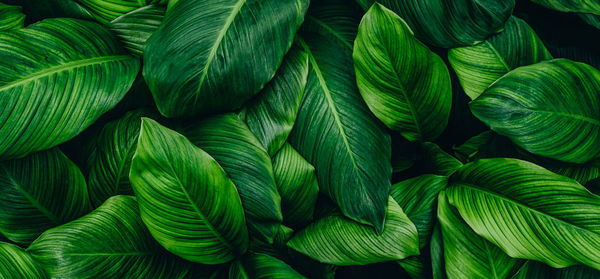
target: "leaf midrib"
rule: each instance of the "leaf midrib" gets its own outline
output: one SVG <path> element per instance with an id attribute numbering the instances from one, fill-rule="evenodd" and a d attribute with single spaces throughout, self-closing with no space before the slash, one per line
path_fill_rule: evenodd
<path id="1" fill-rule="evenodd" d="M 339 113 L 331 96 L 331 93 L 328 88 L 324 78 L 316 60 L 309 47 L 306 43 L 301 37 L 297 37 L 299 42 L 306 52 L 309 58 L 310 62 L 313 66 L 313 69 L 325 94 L 326 100 L 333 115 L 336 125 L 340 131 L 343 141 L 352 163 L 353 169 L 356 174 L 359 169 L 354 157 L 354 153 L 350 147 L 344 127 L 339 118 Z M 370 196 L 367 191 L 362 178 L 358 175 L 357 175 L 361 188 L 362 192 L 367 193 L 367 195 L 371 204 L 375 204 Z"/>
<path id="2" fill-rule="evenodd" d="M 570 118 L 577 120 L 579 120 L 590 123 L 591 124 L 600 127 L 600 120 L 596 120 L 596 119 L 581 115 L 562 112 L 557 111 L 553 111 L 541 110 L 533 108 L 525 107 L 521 107 L 523 108 L 518 108 L 513 111 L 518 112 L 538 113 L 547 114 L 553 114 Z"/>
<path id="3" fill-rule="evenodd" d="M 215 41 L 211 48 L 208 56 L 207 61 L 202 70 L 201 75 L 199 79 L 198 87 L 196 93 L 200 92 L 203 86 L 205 80 L 208 74 L 208 71 L 212 64 L 216 56 L 218 50 L 229 29 L 233 23 L 235 19 L 246 2 L 246 0 L 238 0 L 233 8 L 231 13 L 226 20 Z M 197 103 L 200 94 L 195 94 L 195 98 L 194 103 Z"/>
<path id="4" fill-rule="evenodd" d="M 112 253 L 108 252 L 104 252 L 100 253 L 91 252 L 89 253 L 61 253 L 62 256 L 153 256 L 153 254 L 149 252 L 116 252 Z"/>
<path id="5" fill-rule="evenodd" d="M 105 56 L 90 58 L 83 59 L 71 61 L 63 64 L 53 66 L 46 68 L 26 76 L 22 78 L 11 82 L 4 85 L 0 86 L 0 91 L 4 91 L 11 88 L 27 83 L 31 81 L 43 78 L 59 72 L 72 70 L 77 68 L 99 64 L 107 63 L 115 61 L 131 59 L 131 56 L 127 55 L 114 55 L 110 56 Z"/>
<path id="6" fill-rule="evenodd" d="M 340 40 L 344 46 L 345 46 L 351 51 L 353 50 L 353 46 L 342 37 L 344 36 L 342 36 L 332 28 L 320 20 L 312 16 L 308 16 L 308 20 L 309 19 L 313 21 L 317 24 L 325 29 L 329 32 L 336 38 Z"/>
<path id="7" fill-rule="evenodd" d="M 459 186 L 451 186 L 454 187 L 462 187 L 469 188 L 481 192 L 486 193 L 494 197 L 530 211 L 532 211 L 537 214 L 550 218 L 559 222 L 580 230 L 584 231 L 586 233 L 591 233 L 596 235 L 600 235 L 585 228 L 580 227 L 565 220 L 559 218 L 555 216 L 545 213 L 521 203 L 518 201 L 505 196 L 499 193 L 494 192 L 470 183 L 463 182 L 459 182 Z"/>
<path id="8" fill-rule="evenodd" d="M 497 58 L 508 73 L 509 71 L 510 73 L 511 69 L 508 65 L 504 59 L 493 45 L 487 40 L 485 42 L 488 46 L 489 48 Z"/>

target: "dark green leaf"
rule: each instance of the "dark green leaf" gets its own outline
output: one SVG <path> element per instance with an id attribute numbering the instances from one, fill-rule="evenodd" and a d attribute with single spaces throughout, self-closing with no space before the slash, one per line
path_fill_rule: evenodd
<path id="1" fill-rule="evenodd" d="M 165 13 L 165 7 L 153 5 L 149 5 L 132 11 L 116 18 L 109 23 L 108 26 L 123 43 L 125 48 L 129 50 L 129 52 L 136 56 L 141 56 L 146 42 L 151 35 L 156 31 L 161 23 Z"/>
<path id="2" fill-rule="evenodd" d="M 260 253 L 251 253 L 246 255 L 240 260 L 232 263 L 229 270 L 229 278 L 236 279 L 292 279 L 305 278 L 286 263 L 274 257 Z"/>
<path id="3" fill-rule="evenodd" d="M 593 0 L 529 0 L 546 7 L 552 9 L 565 12 L 573 12 L 592 13 L 600 15 L 600 2 Z"/>
<path id="4" fill-rule="evenodd" d="M 480 96 L 470 103 L 471 112 L 498 133 L 508 137 L 517 145 L 532 153 L 568 162 L 581 163 L 600 157 L 600 72 L 589 65 L 565 59 L 556 59 L 518 68 L 508 73 L 493 84 Z"/>
<path id="5" fill-rule="evenodd" d="M 130 196 L 117 196 L 111 198 L 91 213 L 79 219 L 44 232 L 27 250 L 39 262 L 52 278 L 182 278 L 189 272 L 190 264 L 169 254 L 157 244 L 148 231 L 139 215 L 138 205 L 135 198 Z"/>
<path id="6" fill-rule="evenodd" d="M 50 148 L 71 139 L 90 125 L 104 113 L 115 106 L 123 97 L 133 82 L 138 71 L 139 62 L 131 56 L 126 55 L 107 29 L 95 23 L 72 19 L 49 19 L 12 32 L 0 32 L 0 73 L 0 134 L 3 138 L 0 142 L 0 159 L 20 158 L 33 152 Z"/>
<path id="7" fill-rule="evenodd" d="M 144 51 L 144 76 L 153 94 L 159 110 L 163 115 L 170 117 L 228 111 L 239 108 L 243 103 L 259 92 L 274 75 L 291 45 L 296 31 L 302 22 L 308 5 L 309 0 L 216 0 L 180 0 L 170 8 L 161 25 L 148 41 Z"/>
<path id="8" fill-rule="evenodd" d="M 17 246 L 8 243 L 0 242 L 0 278 L 4 278 L 8 279 L 13 278 L 36 279 L 44 279 L 48 278 L 45 272 L 37 262 L 26 252 Z"/>
<path id="9" fill-rule="evenodd" d="M 208 153 L 220 164 L 236 186 L 240 195 L 250 231 L 252 236 L 271 243 L 282 221 L 281 200 L 274 177 L 271 159 L 260 142 L 241 119 L 236 114 L 223 114 L 196 121 L 183 129 L 190 141 Z"/>
<path id="10" fill-rule="evenodd" d="M 56 148 L 51 150 L 35 153 L 21 159 L 0 162 L 0 232 L 12 241 L 21 244 L 28 244 L 46 230 L 80 217 L 91 210 L 91 206 L 84 177 L 78 168 L 61 152 Z"/>
<path id="11" fill-rule="evenodd" d="M 430 252 L 432 272 L 432 279 L 446 279 L 447 277 L 445 269 L 443 238 L 439 221 L 434 227 L 432 233 L 430 244 Z"/>
<path id="12" fill-rule="evenodd" d="M 142 219 L 156 240 L 169 251 L 185 259 L 206 264 L 217 264 L 227 262 L 246 251 L 248 244 L 248 234 L 241 202 L 235 187 L 224 171 L 210 155 L 201 149 L 194 146 L 188 139 L 148 118 L 142 118 L 141 129 L 136 151 L 132 160 L 130 178 L 135 193 L 138 198 Z"/>

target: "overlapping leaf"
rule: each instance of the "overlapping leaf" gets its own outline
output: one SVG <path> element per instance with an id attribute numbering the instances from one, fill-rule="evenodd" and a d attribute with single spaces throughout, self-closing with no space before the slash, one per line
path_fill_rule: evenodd
<path id="1" fill-rule="evenodd" d="M 479 97 L 469 104 L 473 114 L 488 125 L 493 130 L 502 135 L 509 137 L 513 142 L 531 153 L 573 163 L 584 163 L 600 156 L 600 71 L 586 64 L 564 59 L 556 59 L 518 68 L 508 73 L 493 84 Z"/>
<path id="2" fill-rule="evenodd" d="M 305 94 L 296 123 L 289 140 L 292 146 L 308 161 L 315 167 L 321 191 L 332 199 L 341 209 L 346 216 L 360 222 L 372 225 L 380 231 L 383 227 L 385 212 L 389 191 L 391 171 L 390 158 L 391 154 L 390 139 L 366 106 L 356 87 L 351 53 L 352 45 L 346 39 L 357 33 L 358 17 L 353 9 L 342 1 L 330 0 L 315 4 L 308 15 L 308 24 L 299 41 L 308 55 L 310 68 Z"/>
<path id="3" fill-rule="evenodd" d="M 298 113 L 306 85 L 308 73 L 308 55 L 298 46 L 294 44 L 286 57 L 282 65 L 278 70 L 276 75 L 264 89 L 260 92 L 258 96 L 247 104 L 243 112 L 243 117 L 249 128 L 256 136 L 267 150 L 271 157 L 283 146 L 293 127 Z"/>
<path id="4" fill-rule="evenodd" d="M 137 9 L 148 5 L 161 3 L 162 4 L 166 4 L 167 0 L 77 0 L 80 4 L 88 10 L 92 17 L 102 23 L 108 23 L 118 17 L 133 11 Z"/>
<path id="5" fill-rule="evenodd" d="M 281 260 L 266 254 L 258 253 L 251 253 L 246 255 L 240 260 L 231 264 L 229 271 L 229 278 L 250 279 L 291 279 L 306 278 L 291 267 Z"/>
<path id="6" fill-rule="evenodd" d="M 123 43 L 125 48 L 134 55 L 141 56 L 146 42 L 150 37 L 158 28 L 161 23 L 165 13 L 165 6 L 149 5 L 132 11 L 126 14 L 120 16 L 111 21 L 108 26 Z"/>
<path id="7" fill-rule="evenodd" d="M 274 75 L 284 56 L 291 46 L 296 32 L 303 20 L 309 0 L 220 0 L 216 1 L 202 0 L 180 0 L 170 8 L 161 26 L 148 41 L 144 51 L 144 66 L 143 73 L 159 109 L 163 115 L 170 117 L 228 111 L 239 108 L 243 103 L 259 92 Z"/>
<path id="8" fill-rule="evenodd" d="M 260 142 L 241 119 L 235 114 L 223 114 L 196 121 L 184 128 L 183 132 L 190 140 L 194 144 L 208 153 L 220 164 L 236 186 L 238 190 L 247 219 L 248 226 L 252 235 L 270 243 L 277 232 L 282 221 L 281 200 L 274 177 L 271 159 Z"/>
<path id="9" fill-rule="evenodd" d="M 535 3 L 542 5 L 548 8 L 566 12 L 574 12 L 591 13 L 595 14 L 600 15 L 600 2 L 593 0 L 529 0 Z"/>
<path id="10" fill-rule="evenodd" d="M 46 230 L 77 218 L 91 210 L 91 205 L 88 196 L 85 180 L 79 169 L 58 149 L 51 150 L 35 153 L 21 159 L 0 162 L 0 232 L 13 242 L 27 245 Z"/>
<path id="11" fill-rule="evenodd" d="M 281 203 L 284 223 L 289 225 L 295 228 L 302 227 L 312 221 L 314 213 L 314 208 L 317 200 L 319 189 L 314 167 L 309 163 L 288 144 L 285 144 L 273 159 L 274 176 L 281 196 Z"/>
<path id="12" fill-rule="evenodd" d="M 448 48 L 475 44 L 485 40 L 491 35 L 501 30 L 505 22 L 510 16 L 515 5 L 515 0 L 489 0 L 485 1 L 471 0 L 396 0 L 379 0 L 378 2 L 395 12 L 406 21 L 419 39 L 429 44 L 441 47 Z M 368 8 L 375 0 L 357 0 L 364 8 Z"/>
<path id="13" fill-rule="evenodd" d="M 183 136 L 147 118 L 143 118 L 138 144 L 131 165 L 130 179 L 139 204 L 142 219 L 156 240 L 169 251 L 185 259 L 206 264 L 218 264 L 227 262 L 246 251 L 248 244 L 248 234 L 241 202 L 234 185 L 219 165 L 208 153 L 196 147 Z"/>
<path id="14" fill-rule="evenodd" d="M 44 279 L 48 278 L 45 272 L 37 262 L 26 252 L 17 246 L 8 243 L 0 242 L 0 278 L 9 278 Z"/>
<path id="15" fill-rule="evenodd" d="M 117 196 L 111 198 L 91 213 L 79 219 L 47 231 L 38 238 L 27 250 L 42 266 L 52 278 L 184 278 L 190 271 L 190 264 L 167 253 L 151 236 L 139 215 L 138 205 L 135 198 L 130 196 Z"/>
<path id="16" fill-rule="evenodd" d="M 24 24 L 25 16 L 21 11 L 21 7 L 19 6 L 5 5 L 7 4 L 0 3 L 0 31 L 4 31 L 9 30 L 23 28 Z"/>
<path id="17" fill-rule="evenodd" d="M 530 65 L 545 60 L 552 59 L 551 55 L 537 35 L 525 21 L 513 16 L 507 21 L 503 31 L 495 35 L 478 45 L 451 49 L 448 54 L 448 59 L 455 71 L 465 92 L 471 99 L 475 99 L 480 95 L 495 81 L 510 71 L 521 66 Z"/>
<path id="18" fill-rule="evenodd" d="M 48 19 L 18 30 L 0 33 L 0 73 L 0 132 L 3 136 L 0 146 L 0 159 L 19 158 L 36 151 L 47 149 L 69 140 L 89 126 L 101 115 L 116 105 L 122 98 L 130 87 L 138 71 L 139 62 L 131 56 L 126 55 L 107 29 L 95 23 L 72 19 Z"/>
<path id="19" fill-rule="evenodd" d="M 372 228 L 355 222 L 343 216 L 334 215 L 320 219 L 298 233 L 288 242 L 288 246 L 320 262 L 338 265 L 361 265 L 392 260 L 399 260 L 410 256 L 419 254 L 419 242 L 416 228 L 392 197 L 389 197 L 385 225 L 382 231 L 379 235 L 374 232 Z"/>
<path id="20" fill-rule="evenodd" d="M 453 176 L 446 191 L 450 203 L 456 207 L 465 221 L 478 234 L 495 244 L 512 257 L 542 261 L 553 267 L 564 267 L 580 263 L 597 269 L 600 268 L 600 229 L 597 225 L 600 217 L 600 197 L 591 193 L 582 186 L 573 180 L 553 173 L 529 162 L 513 159 L 483 159 L 466 165 Z"/>
<path id="21" fill-rule="evenodd" d="M 374 4 L 363 18 L 360 24 L 358 34 L 355 42 L 353 55 L 358 87 L 362 96 L 373 113 L 390 128 L 399 132 L 410 141 L 433 139 L 437 138 L 444 130 L 448 121 L 452 100 L 452 89 L 448 70 L 442 59 L 417 40 L 408 26 L 403 20 L 391 11 L 379 4 Z"/>

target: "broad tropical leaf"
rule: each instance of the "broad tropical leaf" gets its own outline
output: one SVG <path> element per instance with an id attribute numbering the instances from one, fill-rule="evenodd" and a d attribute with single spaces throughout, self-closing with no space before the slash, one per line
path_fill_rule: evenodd
<path id="1" fill-rule="evenodd" d="M 443 238 L 439 221 L 434 227 L 432 233 L 430 244 L 430 252 L 432 272 L 432 279 L 446 279 L 447 277 L 445 269 Z"/>
<path id="2" fill-rule="evenodd" d="M 600 157 L 600 71 L 586 64 L 564 59 L 556 59 L 518 68 L 510 72 L 495 82 L 480 96 L 470 103 L 472 113 L 498 133 L 508 137 L 517 145 L 532 153 L 567 162 L 583 163 Z"/>
<path id="3" fill-rule="evenodd" d="M 356 28 L 359 18 L 349 6 L 341 1 L 325 1 L 313 6 L 309 14 L 309 24 L 299 40 L 300 44 L 308 54 L 310 69 L 304 98 L 293 130 L 289 140 L 292 146 L 308 161 L 315 167 L 321 192 L 330 197 L 340 208 L 346 216 L 359 222 L 372 225 L 380 232 L 383 225 L 389 191 L 391 172 L 390 158 L 391 154 L 390 138 L 372 114 L 362 99 L 356 87 L 351 53 L 352 45 L 346 39 L 351 31 L 356 35 Z"/>
<path id="4" fill-rule="evenodd" d="M 595 14 L 580 13 L 578 15 L 582 20 L 590 25 L 600 29 L 600 16 Z"/>
<path id="5" fill-rule="evenodd" d="M 229 278 L 236 279 L 291 279 L 306 278 L 300 274 L 287 264 L 279 259 L 266 254 L 258 253 L 249 253 L 239 260 L 231 264 L 229 271 Z"/>
<path id="6" fill-rule="evenodd" d="M 445 269 L 449 279 L 473 278 L 474 279 L 479 278 L 483 279 L 494 278 L 509 278 L 516 272 L 523 262 L 517 259 L 513 259 L 493 244 L 475 233 L 461 218 L 456 209 L 451 207 L 444 192 L 442 192 L 438 199 L 438 218 L 440 225 L 443 238 L 443 242 Z"/>
<path id="7" fill-rule="evenodd" d="M 473 0 L 387 0 L 376 1 L 392 10 L 405 20 L 419 39 L 426 43 L 441 47 L 448 48 L 475 44 L 485 40 L 491 35 L 501 30 L 505 22 L 510 16 L 515 5 L 515 0 L 489 0 L 485 1 Z M 357 0 L 364 8 L 368 8 L 376 0 Z"/>
<path id="8" fill-rule="evenodd" d="M 597 224 L 600 220 L 600 197 L 591 193 L 574 180 L 555 174 L 543 168 L 528 162 L 519 160 L 497 158 L 499 159 L 482 159 L 466 165 L 453 175 L 446 191 L 450 203 L 457 208 L 463 218 L 475 232 L 500 247 L 511 257 L 529 259 L 541 261 L 553 267 L 565 267 L 580 263 L 596 268 L 600 268 L 600 228 Z"/>
<path id="9" fill-rule="evenodd" d="M 303 20 L 309 0 L 180 0 L 170 8 L 161 25 L 148 41 L 144 51 L 144 65 L 143 74 L 152 92 L 160 112 L 167 117 L 171 117 L 229 111 L 236 109 L 258 92 L 271 80 L 293 42 L 294 35 Z"/>
<path id="10" fill-rule="evenodd" d="M 108 30 L 96 23 L 72 19 L 48 19 L 11 32 L 0 32 L 0 73 L 0 133 L 2 137 L 0 144 L 0 159 L 21 158 L 33 152 L 47 149 L 69 140 L 89 126 L 101 115 L 116 105 L 122 98 L 130 87 L 138 71 L 139 62 L 124 52 Z"/>
<path id="11" fill-rule="evenodd" d="M 552 9 L 565 12 L 571 12 L 592 13 L 600 16 L 600 2 L 593 0 L 529 0 L 546 7 Z"/>
<path id="12" fill-rule="evenodd" d="M 444 176 L 449 176 L 462 166 L 462 163 L 452 156 L 440 148 L 437 144 L 429 142 L 425 142 L 420 144 L 417 150 L 416 158 L 413 168 L 425 174 L 434 174 Z"/>
<path id="13" fill-rule="evenodd" d="M 295 235 L 288 243 L 288 246 L 320 262 L 338 265 L 361 265 L 378 262 L 403 259 L 410 256 L 419 254 L 419 242 L 416 228 L 392 197 L 389 197 L 388 202 L 386 221 L 382 232 L 378 235 L 368 226 L 357 223 L 343 216 L 334 215 L 320 219 Z"/>
<path id="14" fill-rule="evenodd" d="M 171 255 L 156 243 L 148 231 L 139 215 L 138 205 L 135 198 L 130 196 L 116 196 L 109 199 L 101 206 L 84 217 L 44 232 L 27 250 L 43 267 L 52 278 L 182 278 L 189 272 L 190 264 Z"/>
<path id="15" fill-rule="evenodd" d="M 133 193 L 129 179 L 129 172 L 133 155 L 136 150 L 141 123 L 141 117 L 154 115 L 144 110 L 137 110 L 126 113 L 121 119 L 110 122 L 103 127 L 101 132 L 95 140 L 95 146 L 94 155 L 91 160 L 91 167 L 88 180 L 88 186 L 90 198 L 95 208 L 100 205 L 109 197 L 121 194 L 132 195 Z"/>
<path id="16" fill-rule="evenodd" d="M 19 6 L 5 5 L 7 4 L 0 3 L 0 31 L 3 31 L 23 28 L 24 24 L 25 16 L 21 11 L 21 7 Z"/>
<path id="17" fill-rule="evenodd" d="M 507 21 L 503 31 L 491 37 L 480 44 L 473 46 L 462 47 L 451 49 L 448 53 L 448 59 L 455 71 L 465 92 L 471 99 L 475 99 L 480 95 L 495 81 L 507 73 L 521 66 L 534 64 L 544 60 L 552 59 L 551 55 L 537 35 L 525 21 L 513 16 Z"/>
<path id="18" fill-rule="evenodd" d="M 12 160 L 0 162 L 0 233 L 15 243 L 26 245 L 30 243 L 43 232 L 48 229 L 78 218 L 91 210 L 91 206 L 84 177 L 78 168 L 57 148 L 32 154 L 22 159 Z"/>
<path id="19" fill-rule="evenodd" d="M 273 159 L 273 165 L 274 175 L 281 198 L 281 204 L 283 215 L 283 223 L 288 224 L 294 228 L 300 228 L 312 221 L 319 191 L 317 180 L 314 167 L 309 163 L 288 144 L 285 144 Z"/>
<path id="20" fill-rule="evenodd" d="M 136 56 L 141 56 L 146 42 L 150 37 L 159 27 L 165 14 L 165 6 L 149 5 L 132 11 L 116 18 L 109 23 L 108 26 L 123 43 L 125 48 L 131 53 Z"/>
<path id="21" fill-rule="evenodd" d="M 241 202 L 235 187 L 222 168 L 209 154 L 193 145 L 188 139 L 148 118 L 142 118 L 141 130 L 136 150 L 131 165 L 130 179 L 135 193 L 138 199 L 142 219 L 156 240 L 169 251 L 187 260 L 208 264 L 224 263 L 245 252 L 248 245 L 248 234 Z"/>
<path id="22" fill-rule="evenodd" d="M 148 5 L 162 3 L 166 3 L 168 0 L 76 0 L 89 11 L 92 17 L 102 23 L 106 24 L 118 17 L 133 11 L 137 9 Z"/>
<path id="23" fill-rule="evenodd" d="M 399 261 L 398 260 L 398 264 L 409 274 L 411 279 L 426 279 L 432 277 L 428 273 L 428 267 L 425 265 L 428 263 L 427 258 L 420 256 L 412 256 L 403 260 Z"/>
<path id="24" fill-rule="evenodd" d="M 209 154 L 220 164 L 236 186 L 240 196 L 251 235 L 271 243 L 282 221 L 281 200 L 274 177 L 271 159 L 260 142 L 241 119 L 235 114 L 223 114 L 196 121 L 183 129 L 183 134 L 187 136 L 191 142 Z"/>
<path id="25" fill-rule="evenodd" d="M 445 188 L 448 181 L 448 177 L 435 175 L 421 175 L 392 185 L 390 194 L 404 211 L 409 218 L 415 225 L 418 231 L 420 248 L 423 248 L 429 241 L 436 217 L 436 200 L 439 192 Z"/>
<path id="26" fill-rule="evenodd" d="M 548 266 L 539 262 L 529 260 L 525 263 L 511 279 L 549 279 L 547 278 L 556 279 L 593 279 L 600 278 L 600 271 L 584 266 L 579 265 L 566 268 L 558 269 L 551 268 Z"/>
<path id="27" fill-rule="evenodd" d="M 399 132 L 407 139 L 411 141 L 428 140 L 437 138 L 444 130 L 449 118 L 452 101 L 452 91 L 450 77 L 447 67 L 441 58 L 416 39 L 405 21 L 388 9 L 379 4 L 375 4 L 369 10 L 361 21 L 357 37 L 354 43 L 353 57 L 359 91 L 372 112 L 385 124 L 391 129 Z"/>
<path id="28" fill-rule="evenodd" d="M 48 278 L 45 272 L 37 262 L 26 252 L 19 247 L 8 243 L 0 242 L 0 278 L 6 278 L 8 279 L 13 278 L 36 279 L 44 279 Z"/>
<path id="29" fill-rule="evenodd" d="M 300 47 L 295 44 L 288 53 L 282 65 L 278 70 L 276 75 L 257 97 L 249 102 L 245 107 L 243 113 L 243 117 L 249 128 L 256 136 L 267 150 L 270 156 L 274 156 L 277 151 L 283 146 L 293 128 L 300 106 L 306 85 L 308 73 L 308 56 Z"/>

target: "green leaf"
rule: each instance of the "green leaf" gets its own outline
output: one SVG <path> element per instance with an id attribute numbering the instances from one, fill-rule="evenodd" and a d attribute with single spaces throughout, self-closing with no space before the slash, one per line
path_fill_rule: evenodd
<path id="1" fill-rule="evenodd" d="M 115 106 L 123 97 L 133 82 L 138 71 L 139 62 L 131 56 L 126 55 L 107 29 L 95 23 L 72 19 L 48 19 L 12 32 L 0 32 L 0 73 L 0 135 L 4 138 L 0 142 L 0 159 L 21 158 L 33 152 L 51 148 L 72 138 L 89 126 L 104 113 Z"/>
<path id="2" fill-rule="evenodd" d="M 345 217 L 336 215 L 326 217 L 317 221 L 298 233 L 288 242 L 288 246 L 320 262 L 338 265 L 361 265 L 385 261 L 405 259 L 410 256 L 419 254 L 419 249 L 417 229 L 398 205 L 391 196 L 388 201 L 386 222 L 381 234 L 377 235 L 370 227 L 355 222 Z"/>
<path id="3" fill-rule="evenodd" d="M 15 243 L 27 245 L 46 230 L 80 217 L 91 210 L 85 180 L 79 169 L 61 152 L 56 148 L 51 150 L 35 153 L 21 159 L 0 162 L 0 233 Z"/>
<path id="4" fill-rule="evenodd" d="M 121 194 L 132 195 L 133 193 L 129 179 L 129 172 L 133 155 L 136 150 L 138 139 L 140 133 L 141 117 L 154 115 L 144 110 L 135 110 L 127 113 L 120 119 L 107 123 L 102 129 L 100 133 L 95 140 L 95 146 L 94 155 L 91 160 L 91 167 L 88 180 L 88 187 L 91 201 L 95 207 L 99 206 L 109 197 Z"/>
<path id="5" fill-rule="evenodd" d="M 418 170 L 424 173 L 441 175 L 444 176 L 449 176 L 462 166 L 462 163 L 452 156 L 440 148 L 437 144 L 429 142 L 425 142 L 420 144 L 413 168 Z"/>
<path id="6" fill-rule="evenodd" d="M 161 0 L 77 0 L 80 4 L 88 10 L 93 18 L 102 23 L 106 24 L 118 17 L 133 11 L 137 9 L 151 4 L 155 4 L 161 2 Z"/>
<path id="7" fill-rule="evenodd" d="M 494 131 L 509 138 L 517 145 L 532 153 L 567 162 L 583 163 L 600 157 L 600 72 L 589 65 L 565 59 L 556 59 L 518 68 L 510 72 L 495 82 L 480 96 L 469 104 L 474 115 L 488 125 Z"/>
<path id="8" fill-rule="evenodd" d="M 432 233 L 430 243 L 430 252 L 432 272 L 432 279 L 446 279 L 447 277 L 445 269 L 443 238 L 439 221 L 434 227 Z"/>
<path id="9" fill-rule="evenodd" d="M 110 29 L 123 43 L 125 48 L 134 56 L 141 56 L 146 42 L 150 37 L 159 27 L 165 14 L 165 6 L 149 5 L 132 11 L 126 14 L 119 16 L 107 24 Z"/>
<path id="10" fill-rule="evenodd" d="M 179 0 L 168 12 L 160 27 L 149 39 L 144 50 L 144 63 L 143 74 L 152 92 L 158 108 L 163 115 L 171 117 L 229 111 L 236 109 L 262 89 L 272 78 L 292 44 L 296 31 L 302 22 L 308 5 L 309 0 L 269 0 L 257 1 L 235 0 Z"/>
<path id="11" fill-rule="evenodd" d="M 474 46 L 462 47 L 451 49 L 448 53 L 448 59 L 455 71 L 465 92 L 471 99 L 475 99 L 480 95 L 494 82 L 505 74 L 521 66 L 534 64 L 544 60 L 552 59 L 551 55 L 537 35 L 525 21 L 513 16 L 509 18 L 502 32 L 491 37 L 480 44 Z"/>
<path id="12" fill-rule="evenodd" d="M 421 256 L 413 256 L 397 262 L 409 275 L 413 279 L 426 279 L 432 277 L 428 273 L 426 264 L 429 263 Z"/>
<path id="13" fill-rule="evenodd" d="M 19 6 L 5 5 L 7 4 L 0 3 L 0 31 L 3 31 L 23 28 L 24 26 L 25 15 L 21 11 L 22 8 Z"/>
<path id="14" fill-rule="evenodd" d="M 593 0 L 529 0 L 538 4 L 546 7 L 552 9 L 565 12 L 572 12 L 591 13 L 595 14 L 600 15 L 600 2 Z"/>
<path id="15" fill-rule="evenodd" d="M 286 263 L 274 257 L 260 253 L 248 253 L 240 260 L 232 263 L 229 270 L 229 278 L 244 279 L 248 278 L 257 279 L 286 279 L 305 278 Z"/>
<path id="16" fill-rule="evenodd" d="M 256 136 L 262 144 L 267 150 L 271 157 L 284 145 L 286 140 L 291 132 L 297 116 L 306 85 L 308 73 L 308 57 L 306 53 L 295 44 L 288 53 L 282 65 L 278 70 L 275 76 L 256 98 L 252 100 L 246 105 L 242 116 L 249 128 Z"/>
<path id="17" fill-rule="evenodd" d="M 185 259 L 206 264 L 217 264 L 227 262 L 246 251 L 248 244 L 248 234 L 241 202 L 235 187 L 225 172 L 209 154 L 193 145 L 188 139 L 148 118 L 142 118 L 141 129 L 136 151 L 131 164 L 130 180 L 138 200 L 142 219 L 156 240 L 170 252 Z"/>
<path id="18" fill-rule="evenodd" d="M 405 22 L 393 12 L 379 4 L 375 4 L 369 10 L 361 21 L 357 37 L 354 43 L 354 50 L 353 55 L 358 87 L 362 96 L 372 112 L 385 124 L 391 129 L 399 132 L 407 139 L 411 141 L 428 140 L 437 138 L 444 130 L 449 118 L 452 101 L 452 91 L 449 72 L 442 59 L 414 37 L 412 32 Z"/>
<path id="19" fill-rule="evenodd" d="M 446 191 L 450 203 L 456 207 L 465 221 L 478 234 L 500 247 L 511 257 L 542 261 L 553 267 L 565 267 L 579 263 L 600 269 L 600 229 L 597 225 L 600 217 L 600 197 L 593 194 L 573 180 L 556 174 L 529 162 L 513 159 L 482 159 L 466 165 L 454 174 Z"/>
<path id="20" fill-rule="evenodd" d="M 46 274 L 39 264 L 26 252 L 17 246 L 8 243 L 0 242 L 0 278 L 8 278 L 44 279 L 48 278 Z"/>
<path id="21" fill-rule="evenodd" d="M 196 121 L 184 128 L 182 133 L 189 138 L 191 142 L 208 153 L 220 164 L 236 186 L 242 201 L 247 223 L 251 235 L 267 242 L 272 243 L 282 221 L 281 198 L 277 190 L 277 185 L 275 181 L 271 159 L 260 142 L 241 119 L 235 114 L 222 114 Z"/>
<path id="22" fill-rule="evenodd" d="M 539 262 L 529 260 L 525 263 L 511 279 L 549 279 L 547 278 L 556 279 L 593 279 L 600 278 L 600 271 L 584 266 L 579 265 L 560 269 L 553 269 Z"/>
<path id="23" fill-rule="evenodd" d="M 335 202 L 346 216 L 364 224 L 371 224 L 380 232 L 383 226 L 391 175 L 391 147 L 390 138 L 369 110 L 357 90 L 351 55 L 352 45 L 344 39 L 349 30 L 345 29 L 357 25 L 358 17 L 348 9 L 348 5 L 331 1 L 315 5 L 309 14 L 312 24 L 305 31 L 299 41 L 309 57 L 310 70 L 305 94 L 295 126 L 289 139 L 291 145 L 308 161 L 315 167 L 321 191 Z"/>
<path id="24" fill-rule="evenodd" d="M 277 153 L 273 159 L 273 165 L 274 175 L 281 198 L 281 204 L 283 215 L 283 223 L 288 224 L 294 228 L 300 228 L 311 222 L 313 218 L 315 205 L 318 197 L 319 189 L 314 167 L 309 163 L 288 144 L 285 144 L 281 150 Z"/>
<path id="25" fill-rule="evenodd" d="M 445 48 L 450 48 L 475 44 L 485 40 L 491 35 L 501 30 L 504 24 L 511 14 L 515 5 L 514 0 L 439 0 L 401 0 L 380 0 L 376 2 L 392 10 L 406 21 L 419 39 L 426 43 Z M 370 6 L 376 0 L 356 0 L 365 8 Z"/>
<path id="26" fill-rule="evenodd" d="M 423 248 L 429 241 L 435 221 L 436 211 L 436 200 L 439 192 L 445 188 L 448 181 L 448 177 L 435 175 L 422 175 L 392 185 L 390 194 L 404 211 L 409 218 L 415 225 L 418 231 L 420 248 Z"/>
<path id="27" fill-rule="evenodd" d="M 175 257 L 162 249 L 151 236 L 139 215 L 138 205 L 135 198 L 130 196 L 116 196 L 109 199 L 101 206 L 91 213 L 71 222 L 44 232 L 27 250 L 43 267 L 52 278 L 183 278 L 189 271 L 190 264 Z"/>
<path id="28" fill-rule="evenodd" d="M 583 21 L 592 26 L 596 28 L 600 29 L 600 17 L 599 15 L 583 13 L 579 13 L 581 14 L 577 14 Z"/>
<path id="29" fill-rule="evenodd" d="M 499 248 L 485 239 L 479 236 L 462 220 L 456 209 L 452 208 L 449 203 L 445 193 L 443 192 L 439 195 L 438 202 L 438 219 L 440 223 L 443 240 L 443 244 L 446 272 L 449 279 L 458 278 L 479 278 L 483 279 L 492 278 L 508 278 L 515 273 L 522 263 L 522 261 L 511 258 Z"/>

